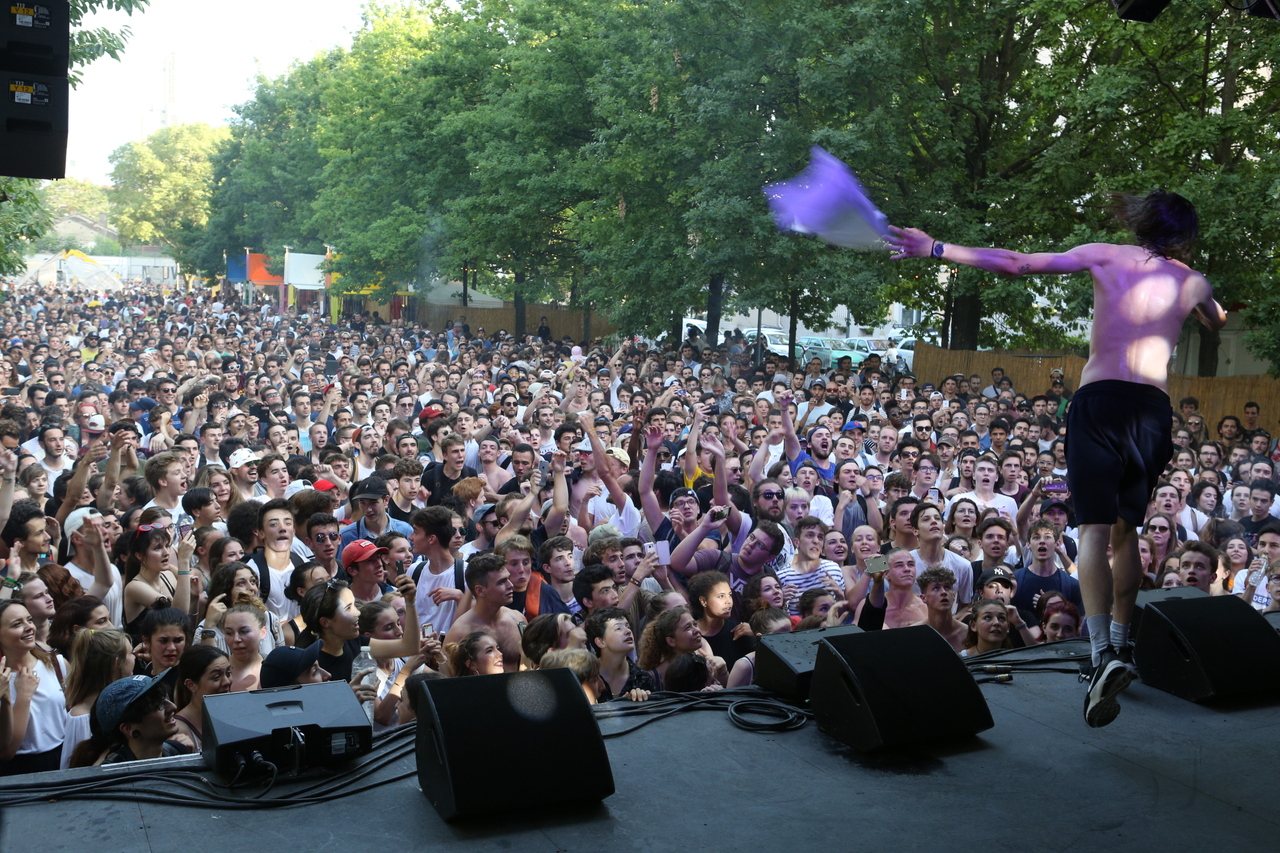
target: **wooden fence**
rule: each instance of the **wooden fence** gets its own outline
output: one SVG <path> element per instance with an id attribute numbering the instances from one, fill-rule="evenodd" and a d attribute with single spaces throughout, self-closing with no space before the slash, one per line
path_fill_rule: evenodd
<path id="1" fill-rule="evenodd" d="M 915 349 L 913 369 L 918 381 L 938 384 L 942 378 L 959 373 L 967 376 L 977 373 L 989 385 L 991 369 L 1001 367 L 1012 380 L 1016 391 L 1030 395 L 1042 393 L 1049 388 L 1049 372 L 1055 368 L 1062 369 L 1068 390 L 1078 388 L 1086 360 L 1074 354 L 1033 352 L 1028 350 L 978 351 L 949 350 L 918 342 Z M 1210 428 L 1209 433 L 1216 436 L 1215 426 L 1218 419 L 1227 414 L 1242 415 L 1245 402 L 1257 402 L 1261 409 L 1258 425 L 1274 433 L 1280 417 L 1280 381 L 1266 374 L 1223 377 L 1201 377 L 1175 373 L 1170 375 L 1169 392 L 1176 411 L 1180 399 L 1188 396 L 1196 398 Z"/>

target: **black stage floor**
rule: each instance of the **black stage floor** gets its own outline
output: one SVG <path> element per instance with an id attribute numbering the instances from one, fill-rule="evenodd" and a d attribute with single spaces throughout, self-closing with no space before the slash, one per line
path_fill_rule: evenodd
<path id="1" fill-rule="evenodd" d="M 824 736 L 812 723 L 799 732 L 762 735 L 733 728 L 723 712 L 701 711 L 678 715 L 607 743 L 618 792 L 598 808 L 546 816 L 498 817 L 476 824 L 449 825 L 441 821 L 411 779 L 326 805 L 257 812 L 205 810 L 150 804 L 70 801 L 6 808 L 0 840 L 3 853 L 71 851 L 233 853 L 264 851 L 533 851 L 807 850 L 1045 850 L 1276 851 L 1280 834 L 1280 809 L 1275 806 L 1280 752 L 1280 707 L 1209 708 L 1192 704 L 1136 683 L 1123 697 L 1123 713 L 1110 727 L 1091 731 L 1081 720 L 1083 688 L 1072 675 L 1019 673 L 1012 684 L 983 684 L 996 726 L 965 743 L 908 755 L 868 758 Z M 514 749 L 509 766 L 493 771 L 524 773 L 532 800 L 544 784 L 537 768 L 523 768 Z M 412 770 L 411 755 L 386 772 Z M 609 720 L 606 731 L 635 721 Z"/>

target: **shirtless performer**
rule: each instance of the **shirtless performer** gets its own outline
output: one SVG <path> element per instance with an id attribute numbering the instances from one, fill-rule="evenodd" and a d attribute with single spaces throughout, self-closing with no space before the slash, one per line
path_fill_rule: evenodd
<path id="1" fill-rule="evenodd" d="M 952 646 L 956 652 L 962 651 L 969 627 L 954 615 L 953 608 L 955 598 L 956 576 L 950 569 L 943 567 L 934 567 L 921 572 L 917 579 L 917 585 L 921 591 L 920 596 L 927 608 L 928 616 L 921 624 L 927 624 L 935 628 Z"/>
<path id="2" fill-rule="evenodd" d="M 474 598 L 474 605 L 454 621 L 445 638 L 446 643 L 458 643 L 472 632 L 481 631 L 495 637 L 503 654 L 505 672 L 519 672 L 521 657 L 521 634 L 525 626 L 525 617 L 507 606 L 513 601 L 513 587 L 503 559 L 493 554 L 484 554 L 473 557 L 466 568 L 465 581 Z"/>
<path id="3" fill-rule="evenodd" d="M 1193 314 L 1210 329 L 1219 330 L 1227 320 L 1206 279 L 1184 263 L 1198 235 L 1198 218 L 1193 206 L 1179 195 L 1158 190 L 1142 198 L 1119 196 L 1121 221 L 1135 233 L 1136 245 L 1086 244 L 1061 253 L 1020 253 L 1001 249 L 969 248 L 941 243 L 920 230 L 890 227 L 889 247 L 895 259 L 931 257 L 1006 275 L 1068 274 L 1087 270 L 1093 276 L 1095 309 L 1089 358 L 1068 412 L 1068 478 L 1079 524 L 1079 576 L 1092 646 L 1094 667 L 1084 708 L 1086 722 L 1093 727 L 1108 725 L 1121 710 L 1116 696 L 1132 681 L 1128 630 L 1141 575 L 1136 533 L 1152 490 L 1172 454 L 1170 401 L 1167 392 L 1167 365 L 1186 317 Z M 1109 568 L 1106 553 L 1109 542 L 1115 558 Z"/>

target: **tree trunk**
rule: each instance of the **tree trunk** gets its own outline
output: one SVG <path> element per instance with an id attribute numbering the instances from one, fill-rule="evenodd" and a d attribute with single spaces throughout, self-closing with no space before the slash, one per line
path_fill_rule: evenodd
<path id="1" fill-rule="evenodd" d="M 469 304 L 468 283 L 468 267 L 464 266 L 462 269 L 462 305 L 465 309 Z"/>
<path id="2" fill-rule="evenodd" d="M 954 295 L 950 327 L 950 350 L 976 350 L 978 345 L 978 336 L 983 309 L 980 296 L 976 291 L 971 291 L 966 288 Z"/>
<path id="3" fill-rule="evenodd" d="M 789 310 L 788 353 L 790 353 L 791 369 L 795 370 L 799 369 L 799 356 L 797 348 L 799 301 L 799 289 L 794 287 L 790 290 Z"/>
<path id="4" fill-rule="evenodd" d="M 1197 369 L 1197 376 L 1208 377 L 1216 376 L 1218 371 L 1219 353 L 1221 341 L 1221 335 L 1219 331 L 1210 329 L 1202 324 L 1197 324 L 1200 336 Z"/>
<path id="5" fill-rule="evenodd" d="M 719 332 L 723 301 L 724 279 L 723 274 L 715 274 L 710 277 L 708 289 L 706 335 L 705 336 L 709 346 L 715 347 L 720 339 Z"/>
<path id="6" fill-rule="evenodd" d="M 515 276 L 515 286 L 513 290 L 513 304 L 515 315 L 515 328 L 514 333 L 517 339 L 522 338 L 526 332 L 527 325 L 526 308 L 523 292 L 523 285 L 526 277 L 522 271 L 516 271 Z"/>
<path id="7" fill-rule="evenodd" d="M 592 338 L 591 326 L 592 324 L 592 307 L 590 302 L 584 302 L 581 309 L 582 313 L 582 332 L 583 340 L 589 344 Z"/>

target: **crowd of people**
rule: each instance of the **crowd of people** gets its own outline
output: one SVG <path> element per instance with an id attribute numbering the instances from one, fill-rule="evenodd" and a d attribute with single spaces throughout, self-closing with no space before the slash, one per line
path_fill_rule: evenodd
<path id="1" fill-rule="evenodd" d="M 0 538 L 6 551 L 0 595 L 0 775 L 124 761 L 200 750 L 204 696 L 332 679 L 348 681 L 380 730 L 412 722 L 422 680 L 564 666 L 573 669 L 592 701 L 644 700 L 652 690 L 697 691 L 751 684 L 757 637 L 844 623 L 874 631 L 929 623 L 963 656 L 1080 636 L 1085 627 L 1063 425 L 1072 394 L 1062 373 L 918 378 L 873 353 L 862 362 L 791 364 L 728 333 L 720 344 L 696 334 L 671 345 L 553 339 L 545 319 L 533 336 L 470 327 L 463 316 L 443 329 L 358 314 L 332 326 L 317 312 L 245 308 L 231 292 L 171 296 L 140 285 L 113 292 L 11 290 L 0 307 L 4 351 L 0 364 Z M 1278 452 L 1255 403 L 1211 419 L 1188 397 L 1170 424 L 1175 448 L 1140 531 L 1144 587 L 1195 586 L 1212 595 L 1238 595 L 1260 610 L 1280 609 Z"/>

